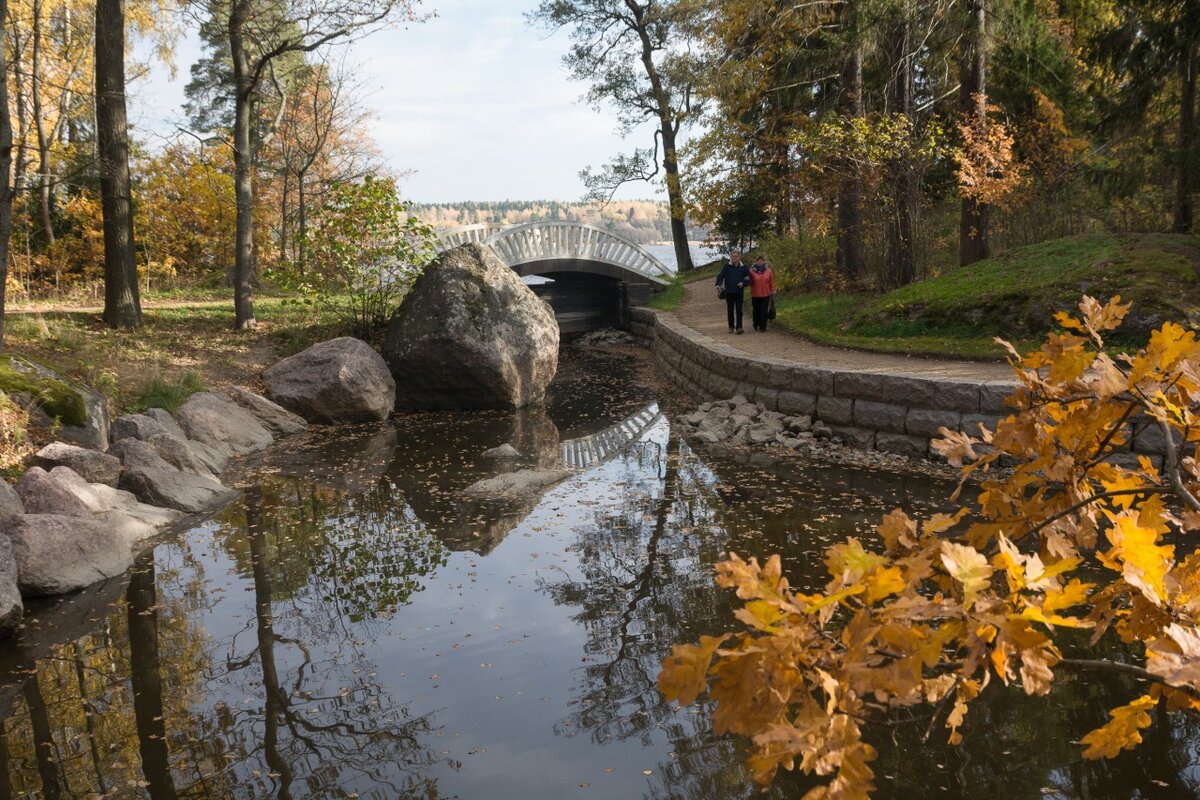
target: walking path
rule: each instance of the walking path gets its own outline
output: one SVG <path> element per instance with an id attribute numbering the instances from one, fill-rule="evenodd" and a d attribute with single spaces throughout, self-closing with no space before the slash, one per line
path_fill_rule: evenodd
<path id="1" fill-rule="evenodd" d="M 1011 367 L 1004 363 L 992 363 L 940 358 L 927 358 L 853 350 L 812 343 L 776 328 L 763 333 L 754 331 L 750 324 L 750 302 L 746 301 L 746 333 L 740 336 L 728 334 L 725 303 L 717 298 L 713 289 L 706 280 L 684 285 L 684 298 L 675 314 L 681 323 L 716 340 L 748 353 L 784 359 L 809 366 L 846 371 L 890 373 L 987 381 L 1014 379 Z"/>

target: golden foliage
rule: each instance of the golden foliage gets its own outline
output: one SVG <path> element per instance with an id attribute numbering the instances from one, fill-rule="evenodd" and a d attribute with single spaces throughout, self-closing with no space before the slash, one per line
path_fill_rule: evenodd
<path id="1" fill-rule="evenodd" d="M 948 431 L 934 447 L 963 470 L 956 497 L 977 480 L 976 503 L 920 523 L 897 509 L 882 519 L 877 543 L 850 539 L 827 549 L 828 583 L 811 595 L 789 587 L 777 555 L 764 564 L 732 554 L 717 567 L 717 583 L 738 592 L 742 630 L 674 649 L 658 680 L 665 697 L 691 703 L 703 688 L 702 670 L 713 678 L 714 730 L 748 736 L 754 747 L 749 763 L 757 783 L 767 785 L 780 767 L 830 778 L 806 797 L 866 797 L 873 788 L 872 749 L 862 738 L 863 728 L 899 708 L 923 706 L 956 743 L 972 702 L 994 683 L 1017 684 L 1029 695 L 1046 695 L 1064 669 L 1115 670 L 1150 681 L 1152 692 L 1112 711 L 1110 721 L 1081 738 L 1086 758 L 1108 757 L 1137 745 L 1154 709 L 1164 697 L 1169 710 L 1200 708 L 1200 554 L 1181 558 L 1164 537 L 1200 530 L 1200 479 L 1194 453 L 1200 438 L 1200 346 L 1193 332 L 1166 322 L 1136 355 L 1108 356 L 1103 335 L 1119 326 L 1130 308 L 1115 298 L 1104 304 L 1085 296 L 1076 315 L 1059 315 L 1063 333 L 1051 335 L 1040 349 L 1023 356 L 1006 344 L 1019 387 L 1008 400 L 1012 413 L 978 436 Z M 1107 635 L 1119 636 L 1139 663 L 1064 659 L 1057 640 L 1066 628 L 1091 629 L 1093 646 Z M 1164 454 L 1161 467 L 1145 456 L 1131 461 L 1128 444 L 1145 430 L 1162 434 Z M 1085 582 L 1075 573 L 1086 566 L 1105 575 L 1104 583 Z"/>

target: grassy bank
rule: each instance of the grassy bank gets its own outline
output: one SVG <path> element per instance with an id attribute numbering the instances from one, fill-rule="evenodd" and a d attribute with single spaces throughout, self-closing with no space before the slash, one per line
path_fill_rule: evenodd
<path id="1" fill-rule="evenodd" d="M 1023 248 L 881 295 L 798 295 L 777 299 L 780 326 L 821 343 L 879 351 L 999 359 L 1001 352 L 991 339 L 998 335 L 1022 346 L 1034 345 L 1055 327 L 1054 313 L 1075 307 L 1084 292 L 1104 300 L 1116 294 L 1135 305 L 1126 323 L 1110 341 L 1117 345 L 1144 342 L 1150 330 L 1166 319 L 1194 325 L 1200 323 L 1200 236 L 1161 234 L 1116 235 L 1098 234 L 1054 240 Z"/>
<path id="2" fill-rule="evenodd" d="M 49 364 L 93 386 L 108 395 L 115 411 L 124 412 L 154 406 L 175 407 L 194 391 L 233 383 L 255 386 L 260 372 L 279 358 L 341 332 L 331 313 L 282 298 L 259 298 L 254 305 L 259 326 L 254 331 L 235 331 L 232 301 L 180 301 L 173 297 L 168 307 L 153 306 L 164 298 L 147 298 L 143 327 L 135 331 L 111 330 L 94 310 L 18 310 L 6 317 L 7 344 L 13 350 Z"/>

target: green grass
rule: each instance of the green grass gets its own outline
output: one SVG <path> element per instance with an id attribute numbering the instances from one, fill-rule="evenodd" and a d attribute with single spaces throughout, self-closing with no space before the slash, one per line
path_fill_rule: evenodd
<path id="1" fill-rule="evenodd" d="M 714 280 L 724 262 L 723 260 L 718 260 L 681 275 L 676 275 L 671 284 L 656 292 L 646 306 L 657 310 L 670 311 L 676 310 L 682 302 L 684 295 L 684 288 L 686 284 L 703 280 Z"/>
<path id="2" fill-rule="evenodd" d="M 1195 326 L 1200 322 L 1200 237 L 1164 234 L 1096 235 L 1054 240 L 1014 250 L 967 267 L 878 296 L 851 295 L 782 297 L 776 301 L 780 326 L 821 343 L 871 350 L 980 358 L 1000 358 L 1003 352 L 991 341 L 996 335 L 1010 340 L 1020 349 L 1034 345 L 1055 328 L 1054 313 L 1074 309 L 1085 292 L 1103 301 L 1117 294 L 1134 305 L 1126 322 L 1109 341 L 1117 347 L 1143 344 L 1151 330 L 1168 319 Z"/>
<path id="3" fill-rule="evenodd" d="M 126 409 L 130 412 L 141 412 L 151 408 L 161 408 L 174 413 L 191 395 L 205 390 L 207 386 L 203 377 L 199 373 L 189 370 L 173 376 L 157 374 L 152 376 L 141 389 L 140 394 Z"/>
<path id="4" fill-rule="evenodd" d="M 220 304 L 198 302 L 165 308 L 144 308 L 142 328 L 132 331 L 110 329 L 95 311 L 71 310 L 13 314 L 6 319 L 8 343 L 16 353 L 28 355 L 90 385 L 103 390 L 117 409 L 164 406 L 196 388 L 234 383 L 253 387 L 262 368 L 315 342 L 341 334 L 344 330 L 329 310 L 281 297 L 259 297 L 254 300 L 258 327 L 251 331 L 235 331 L 232 299 Z"/>

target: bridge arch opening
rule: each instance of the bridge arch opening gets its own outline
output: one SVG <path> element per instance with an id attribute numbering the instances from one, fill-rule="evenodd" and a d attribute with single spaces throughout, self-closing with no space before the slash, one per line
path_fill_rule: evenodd
<path id="1" fill-rule="evenodd" d="M 669 284 L 673 276 L 670 270 L 644 248 L 612 232 L 595 226 L 569 222 L 538 222 L 512 226 L 481 224 L 446 230 L 439 234 L 443 245 L 447 249 L 467 242 L 477 242 L 490 247 L 502 260 L 522 277 L 539 276 L 548 281 L 527 281 L 534 292 L 546 299 L 554 310 L 562 333 L 573 334 L 604 327 L 628 328 L 629 308 L 647 301 L 656 289 Z"/>

